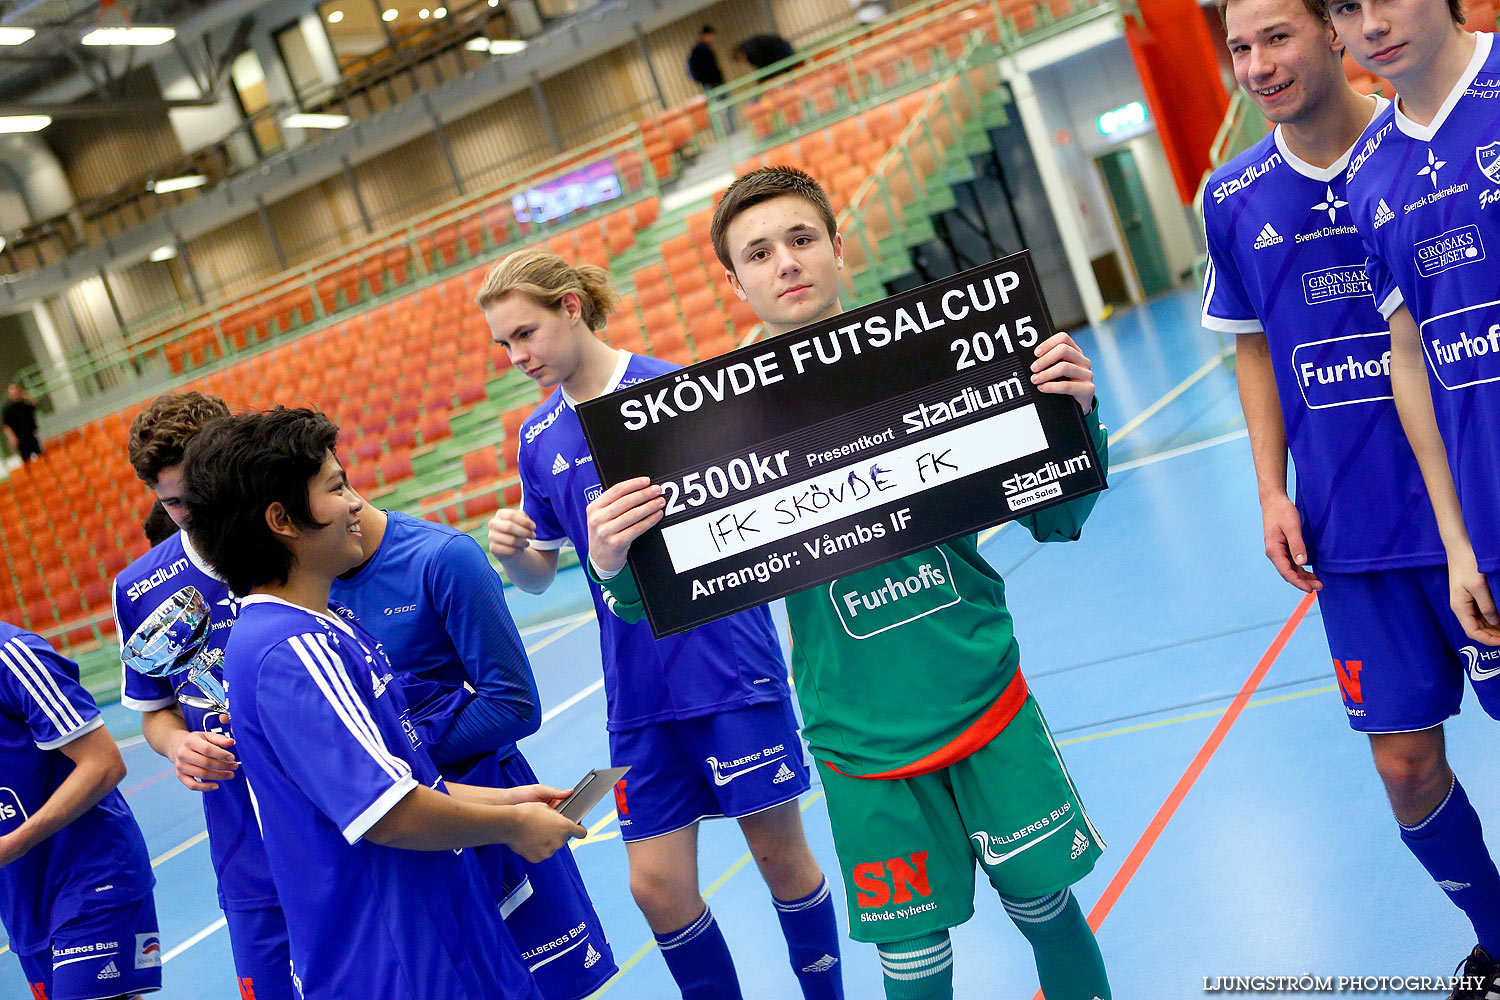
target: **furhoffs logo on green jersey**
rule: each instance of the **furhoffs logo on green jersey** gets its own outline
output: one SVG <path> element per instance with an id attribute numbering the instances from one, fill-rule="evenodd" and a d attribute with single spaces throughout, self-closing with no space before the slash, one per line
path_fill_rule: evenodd
<path id="1" fill-rule="evenodd" d="M 848 635 L 855 639 L 865 639 L 957 604 L 960 599 L 947 555 L 941 547 L 937 546 L 829 583 L 829 596 Z"/>

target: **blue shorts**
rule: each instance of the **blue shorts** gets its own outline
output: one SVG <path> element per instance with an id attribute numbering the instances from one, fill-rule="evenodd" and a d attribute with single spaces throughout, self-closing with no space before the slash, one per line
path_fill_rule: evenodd
<path id="1" fill-rule="evenodd" d="M 293 986 L 287 927 L 281 907 L 267 907 L 258 909 L 225 911 L 239 993 L 241 1000 L 298 1000 Z"/>
<path id="2" fill-rule="evenodd" d="M 1500 718 L 1500 649 L 1485 647 L 1468 638 L 1450 608 L 1447 568 L 1439 566 L 1355 574 L 1321 573 L 1320 606 L 1336 674 L 1351 728 L 1364 733 L 1412 732 L 1428 729 L 1459 713 L 1467 672 L 1481 706 L 1491 717 Z M 1500 595 L 1500 573 L 1490 576 L 1491 590 Z"/>
<path id="3" fill-rule="evenodd" d="M 612 765 L 632 767 L 630 773 L 615 786 L 616 804 L 623 840 L 630 842 L 661 836 L 690 826 L 703 818 L 740 818 L 792 801 L 810 788 L 810 774 L 797 723 L 789 701 L 780 700 L 689 719 L 666 721 L 609 734 Z"/>
<path id="4" fill-rule="evenodd" d="M 82 915 L 59 925 L 53 932 L 50 954 L 18 955 L 24 973 L 37 1000 L 95 1000 L 154 992 L 161 989 L 162 952 L 153 897 L 149 894 L 135 902 Z"/>
<path id="5" fill-rule="evenodd" d="M 547 860 L 532 864 L 503 844 L 476 849 L 476 855 L 485 873 L 506 925 L 541 993 L 548 1000 L 581 1000 L 597 990 L 619 970 L 570 849 L 559 851 Z M 515 752 L 501 760 L 493 754 L 446 776 L 457 782 L 492 787 L 511 787 L 537 783 L 537 778 L 521 753 Z"/>

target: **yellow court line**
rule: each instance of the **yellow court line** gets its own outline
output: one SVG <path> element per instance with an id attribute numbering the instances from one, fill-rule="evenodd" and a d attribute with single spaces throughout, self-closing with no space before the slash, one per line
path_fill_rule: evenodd
<path id="1" fill-rule="evenodd" d="M 1057 741 L 1059 747 L 1094 741 L 1108 737 L 1123 735 L 1220 716 L 1228 709 L 1213 709 L 1168 718 Z M 600 997 L 657 947 L 654 938 L 645 943 L 619 967 L 617 973 L 593 994 L 592 998 Z M 1328 685 L 1308 690 L 1256 699 L 1248 702 L 1246 707 L 1262 707 L 1337 691 L 1337 685 Z M 709 899 L 752 861 L 752 855 L 748 851 L 738 859 L 703 892 L 704 900 Z M 801 804 L 800 809 L 804 812 L 823 797 L 823 791 L 819 789 L 812 792 Z"/>
<path id="2" fill-rule="evenodd" d="M 150 861 L 151 868 L 155 868 L 207 839 L 209 833 L 205 830 L 155 858 Z M 10 952 L 10 946 L 0 947 L 0 955 Z"/>
<path id="3" fill-rule="evenodd" d="M 208 832 L 205 830 L 155 858 L 150 861 L 151 867 L 155 868 L 196 845 L 208 839 Z"/>
<path id="4" fill-rule="evenodd" d="M 587 838 L 570 842 L 570 848 L 575 851 L 583 846 L 619 836 L 618 832 L 600 835 L 602 830 L 617 819 L 618 814 L 615 810 L 587 829 Z"/>
<path id="5" fill-rule="evenodd" d="M 1221 717 L 1228 708 L 1207 710 L 1105 731 L 1099 733 L 1065 739 L 1056 741 L 1059 747 L 1074 745 L 1094 741 L 1108 737 L 1137 733 L 1176 724 Z M 1328 685 L 1308 690 L 1253 700 L 1246 703 L 1246 708 L 1266 706 L 1337 691 L 1337 685 Z"/>
<path id="6" fill-rule="evenodd" d="M 534 645 L 525 648 L 528 655 L 532 654 L 571 633 L 594 619 L 595 614 L 591 612 L 587 616 L 554 632 Z"/>
<path id="7" fill-rule="evenodd" d="M 1232 352 L 1232 348 L 1225 348 L 1190 375 L 1130 420 L 1117 431 L 1109 432 L 1108 439 L 1110 444 L 1115 445 L 1123 441 L 1147 421 L 1221 365 Z M 1010 522 L 1006 522 L 986 530 L 979 537 L 979 544 L 984 545 Z"/>
<path id="8" fill-rule="evenodd" d="M 596 998 L 601 996 L 619 982 L 627 972 L 658 947 L 654 937 L 646 942 L 629 958 L 620 966 L 616 974 L 596 991 L 590 998 Z M 752 854 L 746 852 L 703 892 L 704 900 L 709 899 L 752 860 Z M 812 791 L 800 805 L 800 810 L 804 812 L 823 797 L 823 793 L 821 789 Z"/>

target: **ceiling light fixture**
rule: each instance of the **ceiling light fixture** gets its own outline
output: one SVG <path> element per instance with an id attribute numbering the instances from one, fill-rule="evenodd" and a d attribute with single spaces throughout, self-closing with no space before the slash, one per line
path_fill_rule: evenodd
<path id="1" fill-rule="evenodd" d="M 445 18 L 448 12 L 446 7 L 438 7 L 433 12 L 433 17 L 438 19 Z"/>
<path id="2" fill-rule="evenodd" d="M 35 30 L 29 27 L 3 26 L 0 30 L 0 45 L 15 46 L 23 44 L 35 36 Z"/>
<path id="3" fill-rule="evenodd" d="M 147 185 L 148 189 L 158 194 L 163 194 L 200 187 L 208 184 L 208 179 L 205 175 L 197 174 L 188 174 L 180 176 L 151 181 Z"/>
<path id="4" fill-rule="evenodd" d="M 514 54 L 524 51 L 528 46 L 528 42 L 524 40 L 510 40 L 494 40 L 490 42 L 489 50 L 492 55 L 507 55 Z"/>
<path id="5" fill-rule="evenodd" d="M 165 44 L 177 36 L 174 28 L 162 26 L 123 26 L 121 27 L 99 27 L 85 34 L 81 39 L 81 44 L 92 46 L 153 46 Z"/>
<path id="6" fill-rule="evenodd" d="M 51 117 L 46 115 L 18 115 L 16 116 L 0 116 L 0 133 L 17 133 L 38 131 L 50 125 L 52 121 Z"/>
<path id="7" fill-rule="evenodd" d="M 282 120 L 282 124 L 288 127 L 298 128 L 333 129 L 344 127 L 350 123 L 350 118 L 346 115 L 331 113 L 310 113 L 300 112 L 289 115 Z"/>
<path id="8" fill-rule="evenodd" d="M 381 16 L 383 21 L 388 22 L 394 21 L 399 15 L 399 13 L 396 9 L 393 8 L 384 10 Z"/>
<path id="9" fill-rule="evenodd" d="M 339 24 L 344 18 L 344 13 L 339 10 L 331 11 L 327 16 L 327 20 L 329 24 Z"/>
<path id="10" fill-rule="evenodd" d="M 149 255 L 149 260 L 153 262 L 162 262 L 174 259 L 177 255 L 177 250 L 175 246 L 169 245 L 163 245 L 153 250 Z"/>

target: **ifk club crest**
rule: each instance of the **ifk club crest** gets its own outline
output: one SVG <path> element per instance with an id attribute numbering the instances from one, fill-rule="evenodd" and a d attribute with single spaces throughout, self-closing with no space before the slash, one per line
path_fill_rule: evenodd
<path id="1" fill-rule="evenodd" d="M 1492 183 L 1500 184 L 1500 140 L 1476 149 L 1476 157 L 1479 168 Z"/>

